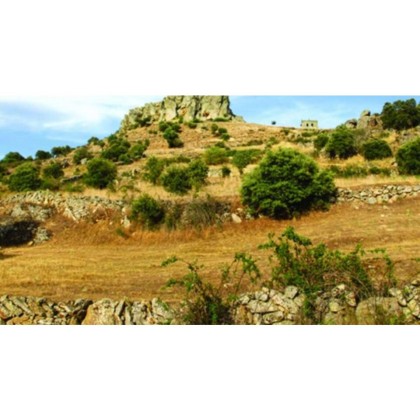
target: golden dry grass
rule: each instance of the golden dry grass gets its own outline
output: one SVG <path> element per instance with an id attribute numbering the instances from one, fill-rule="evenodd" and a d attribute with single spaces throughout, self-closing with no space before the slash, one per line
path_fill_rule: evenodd
<path id="1" fill-rule="evenodd" d="M 397 272 L 402 281 L 408 281 L 416 275 L 419 265 L 413 260 L 418 257 L 418 245 L 420 234 L 420 198 L 412 198 L 385 205 L 347 204 L 336 205 L 328 212 L 317 212 L 294 221 L 275 221 L 266 219 L 226 225 L 222 228 L 213 227 L 199 232 L 193 230 L 169 232 L 165 231 L 152 232 L 136 230 L 126 240 L 117 234 L 114 226 L 105 221 L 94 225 L 82 224 L 76 226 L 58 219 L 49 227 L 55 231 L 55 237 L 50 243 L 32 247 L 7 248 L 0 264 L 0 294 L 45 296 L 57 299 L 72 299 L 80 297 L 96 299 L 104 297 L 138 299 L 159 296 L 169 301 L 176 301 L 180 296 L 177 290 L 162 290 L 162 286 L 172 276 L 184 273 L 184 269 L 177 265 L 164 268 L 159 266 L 164 259 L 173 255 L 192 261 L 197 260 L 205 266 L 203 273 L 208 279 L 217 280 L 222 266 L 231 261 L 234 254 L 239 251 L 251 253 L 261 261 L 261 268 L 267 268 L 265 255 L 256 247 L 266 240 L 269 232 L 279 234 L 289 225 L 294 226 L 299 233 L 312 239 L 315 243 L 323 242 L 332 247 L 349 251 L 359 242 L 367 249 L 386 248 L 397 264 Z"/>

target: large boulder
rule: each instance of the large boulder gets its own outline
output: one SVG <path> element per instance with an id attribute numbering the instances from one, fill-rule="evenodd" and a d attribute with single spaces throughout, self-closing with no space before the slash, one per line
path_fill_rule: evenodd
<path id="1" fill-rule="evenodd" d="M 238 120 L 243 121 L 242 117 L 237 117 L 230 108 L 229 96 L 167 96 L 160 102 L 147 104 L 142 107 L 135 108 L 129 111 L 122 121 L 120 129 L 124 131 L 136 128 L 144 123 L 166 121 L 170 121 L 182 117 L 185 122 L 191 121 L 196 119 L 201 120 L 210 120 L 220 118 L 228 120 Z"/>
<path id="2" fill-rule="evenodd" d="M 12 246 L 16 246 L 26 244 L 32 241 L 36 236 L 39 224 L 39 223 L 33 220 L 17 220 L 13 218 L 7 218 L 7 217 L 0 221 L 0 247 Z"/>

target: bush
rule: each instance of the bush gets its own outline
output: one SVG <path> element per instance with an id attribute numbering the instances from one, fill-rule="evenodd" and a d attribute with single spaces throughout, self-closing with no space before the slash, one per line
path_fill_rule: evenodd
<path id="1" fill-rule="evenodd" d="M 192 186 L 198 191 L 206 182 L 208 175 L 209 169 L 205 162 L 201 159 L 195 159 L 189 163 L 188 168 L 188 175 Z"/>
<path id="2" fill-rule="evenodd" d="M 164 138 L 167 142 L 170 148 L 178 148 L 183 147 L 183 143 L 181 139 L 180 139 L 177 131 L 171 127 L 169 127 L 164 131 L 163 136 Z"/>
<path id="3" fill-rule="evenodd" d="M 350 164 L 343 167 L 342 167 L 335 165 L 331 165 L 328 169 L 333 173 L 335 177 L 345 178 L 360 177 L 364 177 L 368 175 L 368 169 L 364 166 L 354 164 Z"/>
<path id="4" fill-rule="evenodd" d="M 87 172 L 84 179 L 87 186 L 91 186 L 95 188 L 104 189 L 116 179 L 117 175 L 117 169 L 116 165 L 112 162 L 106 159 L 100 158 L 94 158 L 88 162 L 87 167 Z"/>
<path id="5" fill-rule="evenodd" d="M 42 181 L 41 186 L 40 188 L 44 190 L 54 191 L 58 191 L 60 188 L 60 183 L 58 179 L 54 178 L 43 178 Z"/>
<path id="6" fill-rule="evenodd" d="M 72 149 L 70 146 L 66 145 L 67 146 L 54 147 L 51 149 L 51 153 L 53 156 L 54 157 L 65 156 L 69 154 L 72 150 Z"/>
<path id="7" fill-rule="evenodd" d="M 277 239 L 271 234 L 267 243 L 260 246 L 260 249 L 271 249 L 274 254 L 270 257 L 271 269 L 271 278 L 267 285 L 271 287 L 284 287 L 292 285 L 297 287 L 304 292 L 306 299 L 304 306 L 305 316 L 314 322 L 320 322 L 322 314 L 316 314 L 315 302 L 320 293 L 331 291 L 337 285 L 344 284 L 353 292 L 357 302 L 373 295 L 386 295 L 389 288 L 395 287 L 394 268 L 390 259 L 383 251 L 377 250 L 372 251 L 373 254 L 383 254 L 379 257 L 375 255 L 373 259 L 380 260 L 375 264 L 378 278 L 375 283 L 368 270 L 368 265 L 372 265 L 373 261 L 363 260 L 363 256 L 367 253 L 358 245 L 352 252 L 346 253 L 336 250 L 330 250 L 325 244 L 313 245 L 311 240 L 297 234 L 292 227 L 288 227 Z M 380 285 L 375 289 L 374 283 Z"/>
<path id="8" fill-rule="evenodd" d="M 103 158 L 114 162 L 118 162 L 122 160 L 122 156 L 127 155 L 131 146 L 127 140 L 123 139 L 113 138 L 109 137 L 108 140 L 109 145 L 106 149 L 102 151 L 101 156 Z"/>
<path id="9" fill-rule="evenodd" d="M 52 154 L 50 152 L 42 150 L 38 150 L 35 155 L 35 158 L 38 160 L 44 160 L 52 158 Z"/>
<path id="10" fill-rule="evenodd" d="M 396 160 L 398 167 L 398 169 L 401 174 L 414 175 L 420 175 L 420 137 L 412 141 L 405 144 L 398 149 L 396 156 Z"/>
<path id="11" fill-rule="evenodd" d="M 206 150 L 204 154 L 204 159 L 207 165 L 217 165 L 225 163 L 227 163 L 229 159 L 228 156 L 228 152 L 226 148 L 224 148 L 213 146 Z"/>
<path id="12" fill-rule="evenodd" d="M 346 159 L 357 154 L 356 144 L 355 137 L 354 133 L 349 129 L 343 126 L 336 129 L 332 134 L 326 145 L 326 151 L 327 155 L 331 158 L 339 157 L 341 159 Z"/>
<path id="13" fill-rule="evenodd" d="M 6 165 L 11 166 L 15 166 L 25 161 L 25 159 L 20 153 L 16 152 L 8 152 L 4 157 L 1 162 Z"/>
<path id="14" fill-rule="evenodd" d="M 314 148 L 318 151 L 320 151 L 325 147 L 329 140 L 329 136 L 326 134 L 320 134 L 315 138 L 314 143 Z"/>
<path id="15" fill-rule="evenodd" d="M 147 194 L 144 194 L 137 199 L 133 201 L 131 209 L 131 216 L 132 220 L 140 221 L 142 223 L 148 228 L 151 229 L 156 227 L 161 224 L 164 218 L 165 214 L 163 207 L 156 199 Z"/>
<path id="16" fill-rule="evenodd" d="M 362 145 L 362 154 L 366 160 L 384 159 L 392 156 L 392 152 L 390 147 L 386 141 L 378 139 L 374 139 L 369 141 L 368 141 Z"/>
<path id="17" fill-rule="evenodd" d="M 153 156 L 149 158 L 148 158 L 145 165 L 144 171 L 143 178 L 148 181 L 155 185 L 157 184 L 162 173 L 165 167 L 165 161 L 162 159 L 157 158 Z"/>
<path id="18" fill-rule="evenodd" d="M 399 100 L 392 103 L 385 103 L 382 110 L 381 117 L 383 124 L 383 126 L 386 130 L 387 128 L 399 130 L 406 129 L 418 126 L 420 123 L 420 108 L 416 104 L 415 99 L 410 99 L 405 101 Z"/>
<path id="19" fill-rule="evenodd" d="M 87 147 L 79 147 L 75 152 L 73 156 L 73 163 L 76 164 L 80 164 L 82 160 L 87 159 L 91 159 L 93 156 L 89 151 Z"/>
<path id="20" fill-rule="evenodd" d="M 231 169 L 227 166 L 223 166 L 221 169 L 221 174 L 223 178 L 229 177 L 231 174 Z"/>
<path id="21" fill-rule="evenodd" d="M 39 177 L 39 169 L 31 163 L 23 163 L 16 168 L 14 173 L 9 177 L 9 189 L 12 191 L 16 191 L 18 192 L 35 190 L 39 189 L 41 185 L 41 180 Z"/>
<path id="22" fill-rule="evenodd" d="M 64 172 L 62 167 L 60 163 L 56 162 L 54 162 L 46 166 L 43 170 L 43 176 L 47 178 L 51 178 L 58 179 L 64 176 Z"/>
<path id="23" fill-rule="evenodd" d="M 244 179 L 241 190 L 242 202 L 248 206 L 253 215 L 262 214 L 277 219 L 290 218 L 314 209 L 326 209 L 331 201 L 336 197 L 336 190 L 331 172 L 321 171 L 312 159 L 296 151 L 289 149 L 282 149 L 275 152 L 269 151 L 258 167 Z"/>
<path id="24" fill-rule="evenodd" d="M 144 154 L 150 144 L 150 142 L 147 138 L 145 141 L 139 141 L 130 147 L 128 154 L 129 156 L 132 160 L 138 160 L 144 157 Z"/>
<path id="25" fill-rule="evenodd" d="M 166 191 L 179 195 L 183 195 L 187 193 L 192 187 L 192 185 L 189 174 L 189 171 L 187 167 L 171 166 L 162 174 L 161 179 L 162 185 Z"/>
<path id="26" fill-rule="evenodd" d="M 237 167 L 241 175 L 242 173 L 243 175 L 243 169 L 250 164 L 254 162 L 258 159 L 262 152 L 260 150 L 256 149 L 247 149 L 243 150 L 238 150 L 234 152 L 232 160 L 233 165 Z"/>

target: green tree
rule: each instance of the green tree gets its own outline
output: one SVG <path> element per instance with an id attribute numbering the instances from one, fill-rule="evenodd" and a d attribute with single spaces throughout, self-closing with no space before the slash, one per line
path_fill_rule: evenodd
<path id="1" fill-rule="evenodd" d="M 388 102 L 384 104 L 381 115 L 381 118 L 383 123 L 383 127 L 393 129 L 399 130 L 406 129 L 418 126 L 420 123 L 420 110 L 416 103 L 415 99 L 409 99 L 405 101 L 399 100 L 392 103 L 392 104 Z"/>
<path id="2" fill-rule="evenodd" d="M 392 156 L 392 150 L 388 144 L 385 140 L 377 139 L 373 139 L 368 141 L 362 145 L 362 154 L 366 160 L 384 159 Z"/>
<path id="3" fill-rule="evenodd" d="M 116 179 L 117 175 L 117 169 L 116 165 L 112 162 L 106 159 L 100 158 L 94 158 L 88 162 L 87 167 L 87 172 L 85 176 L 85 181 L 86 185 L 91 186 L 95 188 L 104 189 Z"/>
<path id="4" fill-rule="evenodd" d="M 165 212 L 162 204 L 148 194 L 143 194 L 137 199 L 133 201 L 131 211 L 131 216 L 132 220 L 140 221 L 142 223 L 148 228 L 153 228 L 157 226 L 162 223 L 165 215 Z"/>
<path id="5" fill-rule="evenodd" d="M 243 175 L 243 170 L 250 164 L 256 160 L 261 153 L 261 151 L 257 149 L 246 149 L 244 150 L 237 150 L 234 154 L 232 160 L 233 165 L 237 167 L 241 175 L 242 173 Z"/>
<path id="6" fill-rule="evenodd" d="M 2 164 L 3 163 L 7 165 L 12 165 L 12 166 L 23 162 L 26 160 L 25 159 L 20 153 L 16 152 L 10 152 L 6 154 L 2 160 Z"/>
<path id="7" fill-rule="evenodd" d="M 396 156 L 396 160 L 398 167 L 398 169 L 401 174 L 416 175 L 420 175 L 420 137 L 416 138 L 416 139 L 405 144 L 398 149 Z"/>
<path id="8" fill-rule="evenodd" d="M 329 136 L 327 134 L 321 133 L 315 138 L 314 143 L 314 148 L 318 151 L 320 151 L 325 147 L 329 140 Z"/>
<path id="9" fill-rule="evenodd" d="M 70 146 L 66 145 L 64 146 L 54 147 L 51 149 L 51 153 L 54 157 L 65 156 L 69 154 L 72 150 L 72 149 Z"/>
<path id="10" fill-rule="evenodd" d="M 281 149 L 275 152 L 269 151 L 260 164 L 253 172 L 245 176 L 241 190 L 242 201 L 250 210 L 253 215 L 262 214 L 277 219 L 287 219 L 315 209 L 328 209 L 329 203 L 336 197 L 336 190 L 331 172 L 320 171 L 315 162 L 309 157 L 291 149 Z"/>
<path id="11" fill-rule="evenodd" d="M 93 157 L 92 153 L 90 153 L 87 147 L 79 147 L 75 152 L 73 156 L 73 161 L 75 164 L 79 164 L 85 159 L 90 159 Z"/>
<path id="12" fill-rule="evenodd" d="M 38 160 L 44 160 L 52 158 L 52 154 L 50 152 L 42 150 L 38 150 L 35 155 L 35 158 Z"/>
<path id="13" fill-rule="evenodd" d="M 46 178 L 51 178 L 58 179 L 64 176 L 64 172 L 62 166 L 57 162 L 53 162 L 47 166 L 43 169 L 43 176 Z"/>
<path id="14" fill-rule="evenodd" d="M 36 166 L 31 163 L 26 162 L 20 165 L 16 168 L 14 173 L 9 177 L 9 190 L 14 191 L 20 192 L 25 191 L 37 190 L 41 185 L 41 180 L 39 176 L 39 170 Z"/>
<path id="15" fill-rule="evenodd" d="M 208 176 L 209 168 L 203 160 L 198 158 L 190 162 L 188 166 L 188 175 L 192 186 L 197 190 L 201 188 L 206 182 Z"/>
<path id="16" fill-rule="evenodd" d="M 148 158 L 145 165 L 144 171 L 143 178 L 148 181 L 155 185 L 157 184 L 162 173 L 165 167 L 165 161 L 154 156 Z"/>
<path id="17" fill-rule="evenodd" d="M 328 156 L 331 158 L 339 157 L 341 159 L 346 159 L 357 154 L 356 142 L 354 133 L 351 130 L 344 126 L 340 126 L 332 133 L 330 139 L 329 139 L 325 150 Z"/>
<path id="18" fill-rule="evenodd" d="M 165 190 L 172 193 L 179 195 L 183 195 L 190 191 L 192 187 L 191 179 L 190 179 L 188 167 L 170 166 L 166 170 L 161 177 L 162 184 Z"/>
<path id="19" fill-rule="evenodd" d="M 206 150 L 204 154 L 204 159 L 207 165 L 217 165 L 225 163 L 227 163 L 229 159 L 228 155 L 228 151 L 224 148 L 213 146 Z"/>

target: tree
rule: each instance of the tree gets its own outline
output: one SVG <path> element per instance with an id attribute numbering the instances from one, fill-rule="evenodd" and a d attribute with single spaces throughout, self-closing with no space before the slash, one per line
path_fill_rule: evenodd
<path id="1" fill-rule="evenodd" d="M 241 175 L 243 174 L 243 170 L 257 158 L 260 154 L 260 150 L 256 149 L 246 149 L 244 150 L 237 150 L 233 156 L 232 161 L 233 165 L 237 167 Z"/>
<path id="2" fill-rule="evenodd" d="M 356 142 L 354 133 L 351 130 L 344 126 L 340 126 L 332 133 L 330 138 L 327 143 L 325 151 L 330 158 L 338 157 L 341 159 L 346 159 L 357 154 Z"/>
<path id="3" fill-rule="evenodd" d="M 327 134 L 321 133 L 315 139 L 313 143 L 314 143 L 314 148 L 318 151 L 320 151 L 325 147 L 329 140 L 329 136 Z"/>
<path id="4" fill-rule="evenodd" d="M 16 152 L 10 152 L 6 154 L 2 160 L 2 164 L 3 163 L 7 165 L 12 165 L 20 163 L 21 163 L 26 160 L 25 159 L 20 153 Z"/>
<path id="5" fill-rule="evenodd" d="M 151 156 L 153 157 L 148 158 L 145 165 L 144 171 L 143 178 L 148 181 L 155 185 L 157 184 L 162 173 L 165 167 L 165 161 L 162 159 L 156 158 L 155 156 Z"/>
<path id="6" fill-rule="evenodd" d="M 382 110 L 381 117 L 383 123 L 383 127 L 393 129 L 399 130 L 406 129 L 418 126 L 420 123 L 420 110 L 416 103 L 415 99 L 410 99 L 405 101 L 398 100 L 391 104 L 390 102 L 385 103 Z"/>
<path id="7" fill-rule="evenodd" d="M 58 179 L 64 176 L 64 172 L 61 165 L 57 162 L 54 162 L 47 166 L 43 169 L 43 173 L 44 177 Z"/>
<path id="8" fill-rule="evenodd" d="M 420 175 L 420 136 L 414 140 L 407 143 L 400 147 L 396 155 L 396 160 L 398 167 L 398 169 L 401 174 L 416 175 Z"/>
<path id="9" fill-rule="evenodd" d="M 385 140 L 377 139 L 373 139 L 368 141 L 362 145 L 362 154 L 366 160 L 384 159 L 392 156 L 392 150 L 388 144 Z"/>
<path id="10" fill-rule="evenodd" d="M 79 164 L 85 159 L 91 159 L 93 156 L 91 152 L 89 151 L 87 147 L 79 147 L 75 152 L 73 156 L 73 163 L 78 164 Z"/>
<path id="11" fill-rule="evenodd" d="M 144 224 L 148 228 L 153 228 L 159 225 L 163 221 L 165 214 L 162 204 L 148 194 L 143 194 L 137 199 L 133 201 L 132 206 L 131 217 L 133 220 L 137 220 Z"/>
<path id="12" fill-rule="evenodd" d="M 104 189 L 116 179 L 117 173 L 117 169 L 116 165 L 112 162 L 106 159 L 100 158 L 94 158 L 88 162 L 87 167 L 87 172 L 85 176 L 85 181 L 86 185 L 91 186 L 95 188 Z"/>
<path id="13" fill-rule="evenodd" d="M 39 170 L 36 166 L 31 163 L 26 162 L 18 166 L 13 174 L 9 178 L 9 189 L 12 191 L 16 191 L 18 192 L 35 190 L 41 187 L 41 180 L 39 177 Z"/>
<path id="14" fill-rule="evenodd" d="M 328 209 L 329 203 L 336 197 L 336 190 L 331 172 L 321 171 L 312 159 L 292 149 L 281 149 L 275 152 L 269 151 L 258 167 L 251 173 L 246 176 L 242 184 L 241 193 L 243 204 L 247 206 L 253 215 L 262 214 L 277 219 L 288 219 L 314 209 Z"/>
<path id="15" fill-rule="evenodd" d="M 188 175 L 192 185 L 196 190 L 200 189 L 206 182 L 208 176 L 209 168 L 206 164 L 202 159 L 198 158 L 190 162 L 188 166 Z"/>
<path id="16" fill-rule="evenodd" d="M 192 187 L 191 179 L 190 179 L 188 167 L 171 166 L 163 173 L 161 178 L 162 184 L 165 190 L 172 193 L 179 195 L 183 195 L 187 193 Z"/>
<path id="17" fill-rule="evenodd" d="M 35 158 L 38 160 L 44 160 L 52 158 L 52 154 L 50 152 L 42 150 L 38 150 L 35 155 Z"/>
<path id="18" fill-rule="evenodd" d="M 64 156 L 68 155 L 72 150 L 73 149 L 69 146 L 68 145 L 64 146 L 54 147 L 51 149 L 51 154 L 55 157 Z"/>

